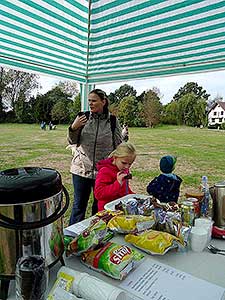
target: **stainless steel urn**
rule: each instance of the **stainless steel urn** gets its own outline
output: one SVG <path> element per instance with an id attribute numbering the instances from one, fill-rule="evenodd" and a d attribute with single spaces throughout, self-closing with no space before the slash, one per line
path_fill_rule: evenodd
<path id="1" fill-rule="evenodd" d="M 27 255 L 40 255 L 45 258 L 47 266 L 51 266 L 61 258 L 64 251 L 63 234 L 63 215 L 68 208 L 69 200 L 68 194 L 62 183 L 60 174 L 55 170 L 47 168 L 29 167 L 5 170 L 0 172 L 0 267 L 0 279 L 9 278 L 14 278 L 17 259 Z M 63 194 L 65 194 L 65 205 L 63 202 Z"/>
<path id="2" fill-rule="evenodd" d="M 213 224 L 215 225 L 222 228 L 225 228 L 225 181 L 221 181 L 221 182 L 215 184 L 214 186 L 210 188 L 210 192 L 212 196 L 213 200 L 214 214 L 213 218 L 215 223 Z"/>

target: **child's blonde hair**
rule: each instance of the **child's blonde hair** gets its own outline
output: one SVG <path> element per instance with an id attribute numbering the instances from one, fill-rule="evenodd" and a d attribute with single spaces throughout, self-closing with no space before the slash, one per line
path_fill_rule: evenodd
<path id="1" fill-rule="evenodd" d="M 136 150 L 133 144 L 132 144 L 128 142 L 124 142 L 120 144 L 119 144 L 116 149 L 112 152 L 110 153 L 109 157 L 118 157 L 135 156 L 136 158 Z"/>

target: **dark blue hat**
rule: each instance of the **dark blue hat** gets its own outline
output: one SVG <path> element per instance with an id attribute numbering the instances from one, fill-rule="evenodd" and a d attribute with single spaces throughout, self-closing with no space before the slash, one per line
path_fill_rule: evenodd
<path id="1" fill-rule="evenodd" d="M 163 156 L 160 161 L 160 170 L 164 173 L 170 173 L 174 170 L 176 161 L 176 157 L 169 155 L 165 156 Z"/>

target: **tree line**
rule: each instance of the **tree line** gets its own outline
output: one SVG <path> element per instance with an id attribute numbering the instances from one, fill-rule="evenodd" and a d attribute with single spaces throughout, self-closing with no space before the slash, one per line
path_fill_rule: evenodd
<path id="1" fill-rule="evenodd" d="M 120 120 L 121 124 L 125 123 L 131 127 L 153 127 L 161 123 L 168 124 L 194 126 L 207 125 L 207 112 L 210 106 L 217 100 L 223 100 L 220 98 L 209 101 L 210 94 L 195 82 L 188 82 L 178 90 L 171 101 L 164 106 L 161 101 L 162 95 L 157 87 L 143 91 L 138 97 L 136 90 L 131 86 L 127 84 L 122 85 L 108 96 L 110 103 L 110 109 L 113 114 L 117 115 Z M 39 76 L 35 74 L 31 74 L 14 70 L 8 70 L 1 67 L 0 70 L 0 122 L 36 123 L 53 121 L 56 124 L 68 124 L 72 122 L 81 108 L 80 96 L 76 82 L 61 81 L 45 94 L 32 95 L 33 91 L 38 88 L 39 84 L 38 82 Z"/>

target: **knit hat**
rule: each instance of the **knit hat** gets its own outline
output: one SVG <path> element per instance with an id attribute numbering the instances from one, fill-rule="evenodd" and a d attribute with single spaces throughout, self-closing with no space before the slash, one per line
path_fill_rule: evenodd
<path id="1" fill-rule="evenodd" d="M 165 156 L 163 156 L 160 161 L 160 170 L 164 173 L 171 173 L 175 168 L 176 161 L 176 157 L 169 155 Z"/>

